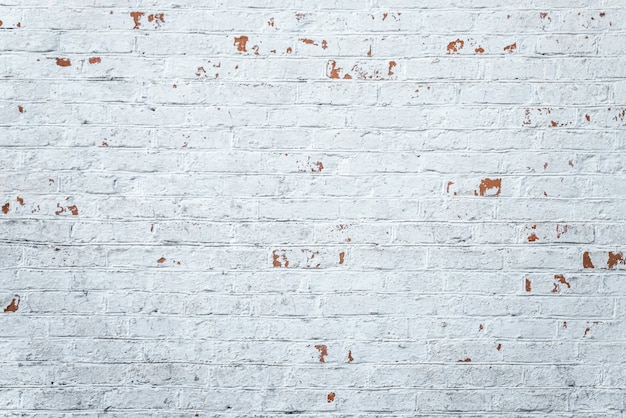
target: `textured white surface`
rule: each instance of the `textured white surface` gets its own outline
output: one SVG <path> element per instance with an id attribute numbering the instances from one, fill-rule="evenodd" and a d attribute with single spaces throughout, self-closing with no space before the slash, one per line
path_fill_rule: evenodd
<path id="1" fill-rule="evenodd" d="M 622 1 L 371 0 L 99 1 L 6 0 L 0 8 L 0 261 L 0 297 L 6 312 L 0 314 L 0 415 L 10 417 L 194 417 L 274 416 L 292 412 L 308 416 L 622 416 L 624 409 L 626 326 L 625 234 L 626 12 Z"/>

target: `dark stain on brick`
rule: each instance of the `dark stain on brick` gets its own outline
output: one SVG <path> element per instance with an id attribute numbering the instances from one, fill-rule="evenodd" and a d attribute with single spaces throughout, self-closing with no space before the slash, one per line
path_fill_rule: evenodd
<path id="1" fill-rule="evenodd" d="M 78 210 L 77 206 L 73 205 L 68 207 L 67 209 L 71 212 L 73 216 L 78 216 Z"/>
<path id="2" fill-rule="evenodd" d="M 348 362 L 351 363 L 354 361 L 354 358 L 353 358 L 351 350 L 349 350 L 348 355 Z"/>
<path id="3" fill-rule="evenodd" d="M 534 242 L 538 240 L 537 234 L 533 233 L 527 238 L 529 242 Z"/>
<path id="4" fill-rule="evenodd" d="M 158 259 L 157 262 L 157 263 L 162 264 L 166 261 L 166 258 L 162 257 Z"/>
<path id="5" fill-rule="evenodd" d="M 92 57 L 90 58 L 89 59 L 89 64 L 97 64 L 101 63 L 101 58 L 99 57 Z"/>
<path id="6" fill-rule="evenodd" d="M 532 283 L 527 277 L 525 280 L 525 288 L 526 292 L 531 292 L 532 288 Z"/>
<path id="7" fill-rule="evenodd" d="M 17 195 L 16 201 L 22 206 L 24 206 L 24 199 L 22 197 L 18 196 Z"/>
<path id="8" fill-rule="evenodd" d="M 4 214 L 8 214 L 10 209 L 10 203 L 8 202 L 2 206 L 2 213 Z"/>
<path id="9" fill-rule="evenodd" d="M 394 61 L 390 61 L 389 64 L 388 71 L 388 75 L 390 76 L 394 75 L 394 72 L 392 70 L 395 66 L 396 68 L 396 62 Z"/>
<path id="10" fill-rule="evenodd" d="M 459 362 L 466 362 L 464 363 L 472 362 L 471 358 L 466 358 L 464 359 L 456 361 Z"/>
<path id="11" fill-rule="evenodd" d="M 339 255 L 339 265 L 344 264 L 345 254 L 345 252 L 340 252 Z"/>

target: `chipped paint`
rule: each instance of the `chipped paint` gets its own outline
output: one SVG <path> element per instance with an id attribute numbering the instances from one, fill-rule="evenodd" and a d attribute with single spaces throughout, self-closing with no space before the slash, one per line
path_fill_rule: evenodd
<path id="1" fill-rule="evenodd" d="M 15 295 L 12 299 L 10 303 L 4 310 L 5 313 L 10 312 L 16 312 L 19 308 L 20 301 L 21 299 L 19 295 Z"/>

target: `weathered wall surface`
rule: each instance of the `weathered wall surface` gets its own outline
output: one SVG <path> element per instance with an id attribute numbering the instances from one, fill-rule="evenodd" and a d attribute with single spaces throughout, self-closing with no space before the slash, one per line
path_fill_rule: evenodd
<path id="1" fill-rule="evenodd" d="M 622 416 L 626 383 L 626 266 L 625 137 L 626 115 L 626 12 L 623 1 L 371 0 L 248 0 L 98 1 L 6 0 L 0 8 L 0 239 L 0 364 L 0 415 L 10 417 L 194 417 L 274 416 L 286 413 L 345 416 Z"/>

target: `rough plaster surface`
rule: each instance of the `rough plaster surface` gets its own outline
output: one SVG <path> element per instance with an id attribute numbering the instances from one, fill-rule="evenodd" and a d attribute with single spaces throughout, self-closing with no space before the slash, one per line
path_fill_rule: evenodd
<path id="1" fill-rule="evenodd" d="M 0 207 L 0 365 L 0 415 L 8 417 L 219 417 L 283 415 L 355 417 L 394 416 L 624 416 L 626 279 L 625 237 L 626 13 L 623 1 L 369 0 L 174 0 L 170 2 L 119 0 L 5 0 L 0 7 Z"/>

